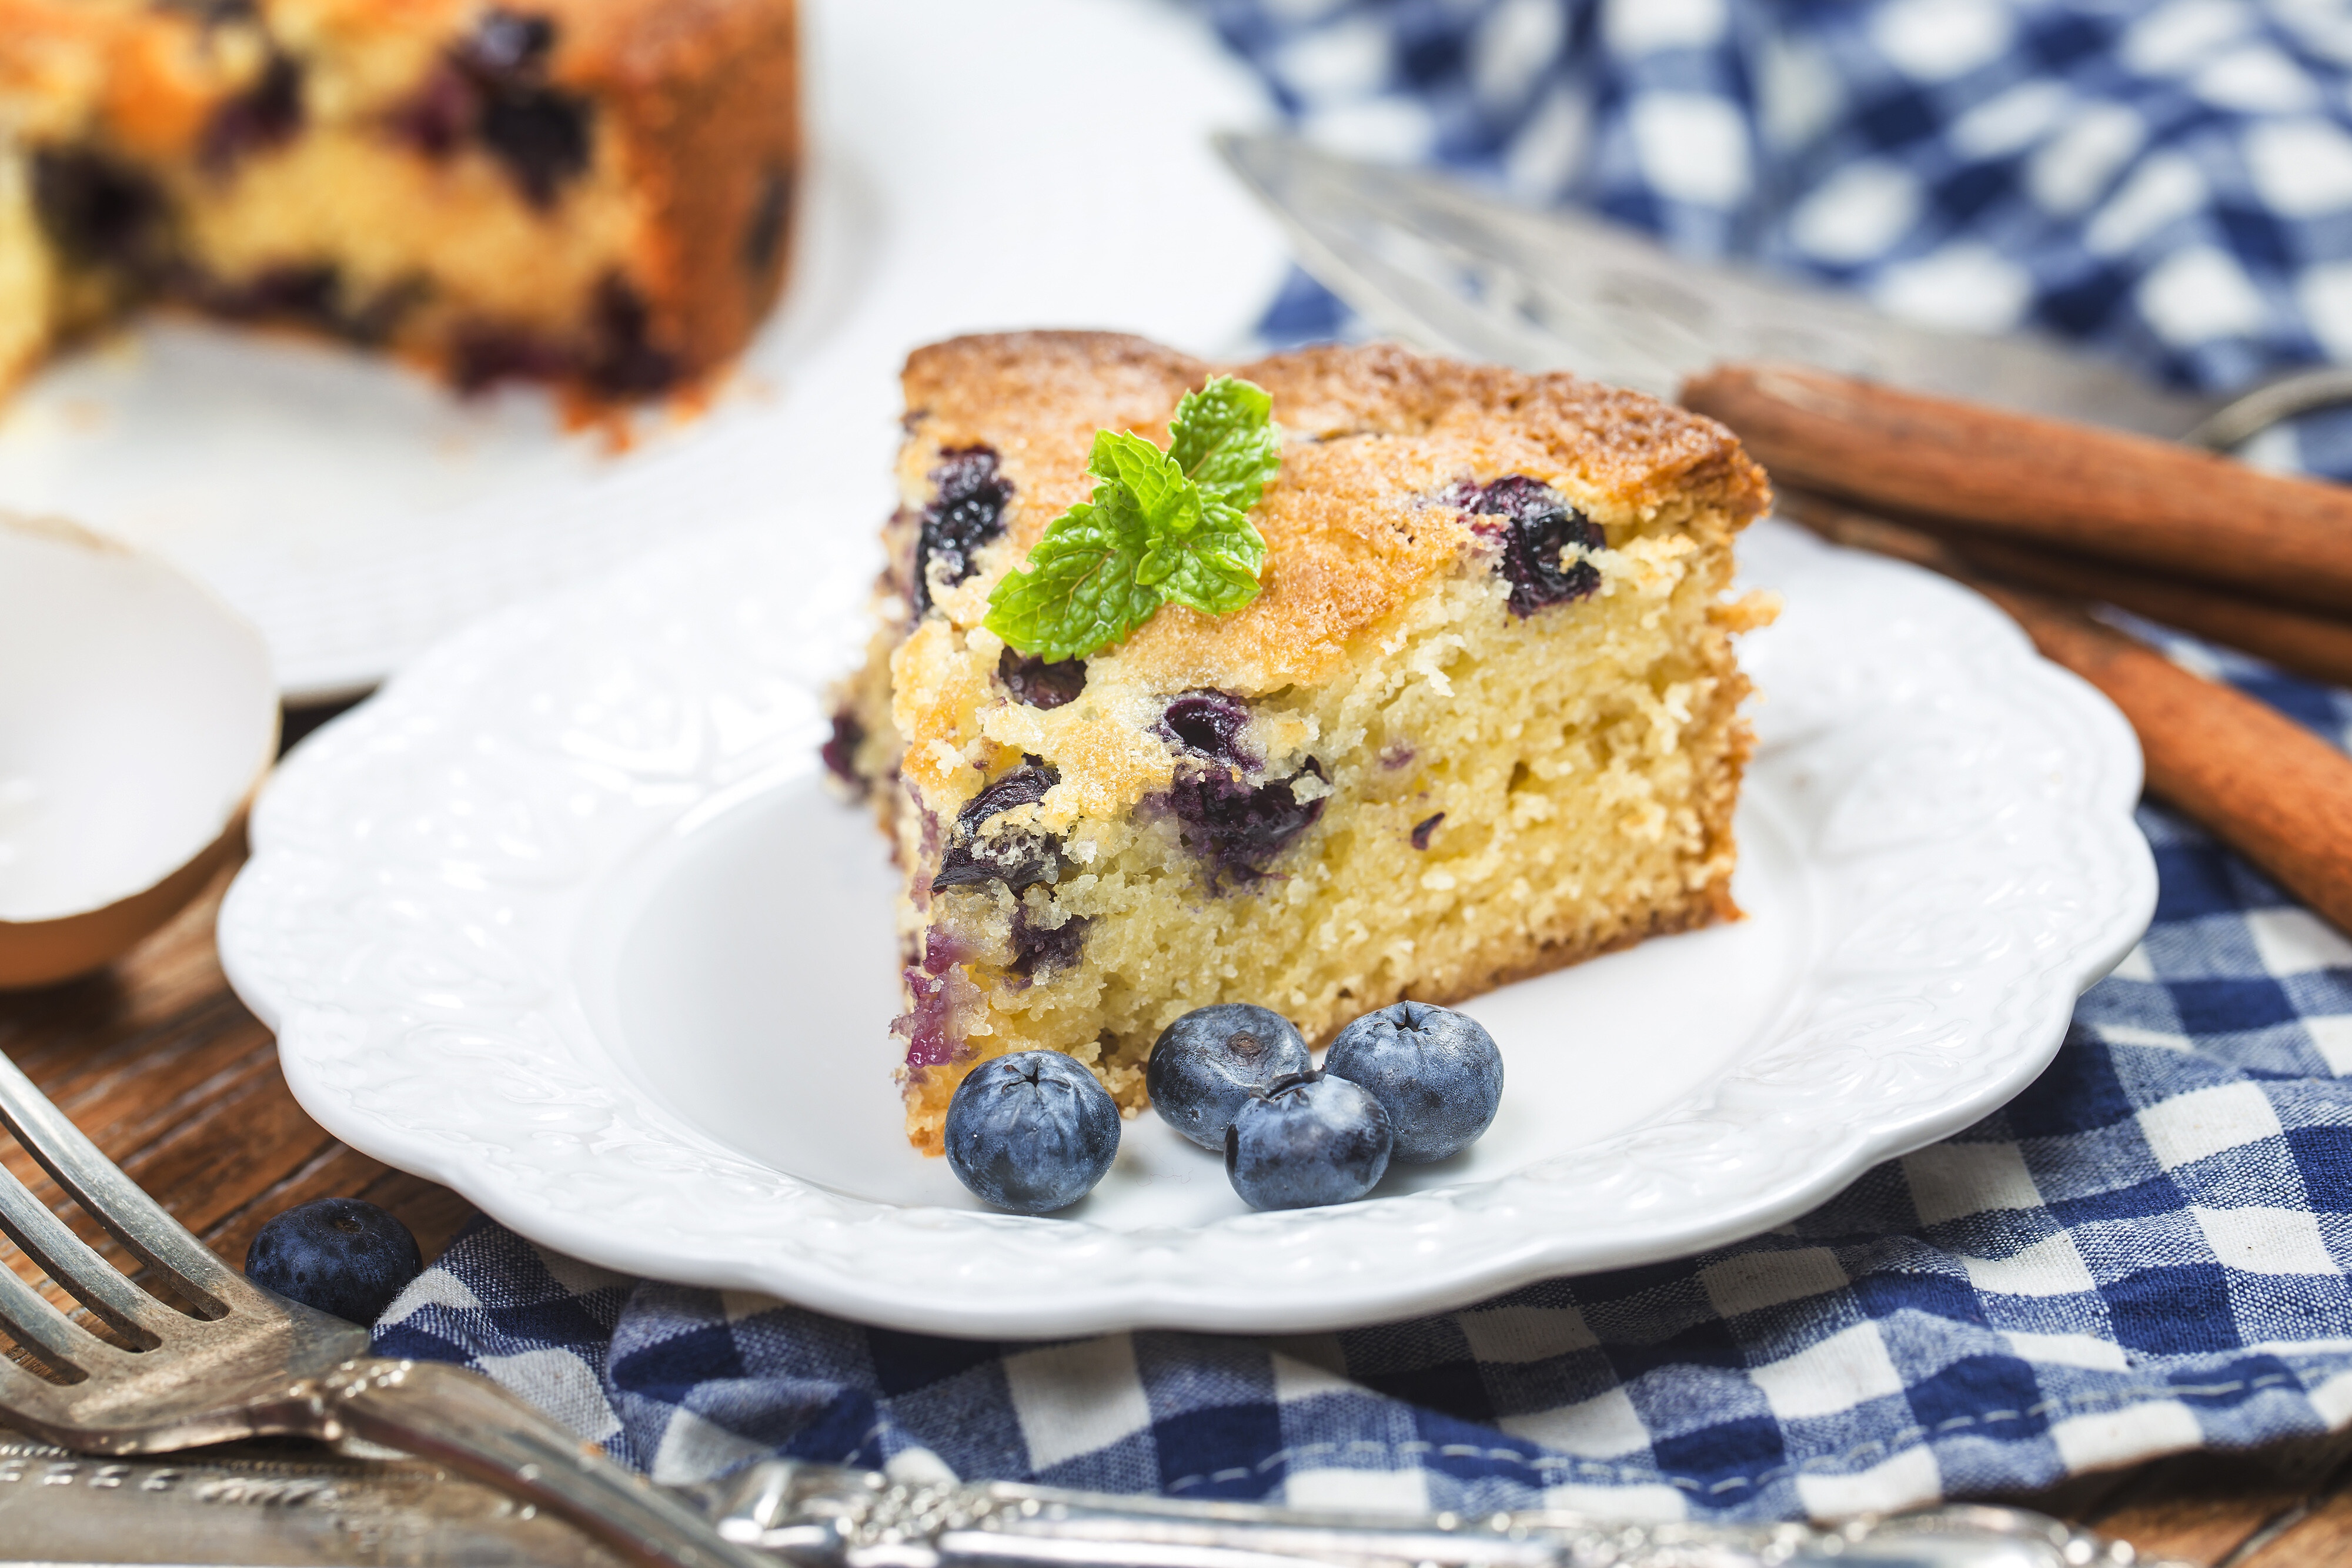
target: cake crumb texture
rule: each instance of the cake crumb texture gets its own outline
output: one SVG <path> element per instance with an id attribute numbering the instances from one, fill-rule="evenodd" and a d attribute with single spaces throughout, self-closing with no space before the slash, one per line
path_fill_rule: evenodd
<path id="1" fill-rule="evenodd" d="M 418 361 L 466 390 L 516 379 L 554 382 L 583 407 L 668 393 L 703 382 L 740 350 L 782 287 L 799 161 L 793 0 L 535 0 L 503 7 L 463 0 L 258 0 L 241 5 L 156 5 L 142 0 L 0 0 L 0 392 L 64 344 L 151 301 L 317 331 Z"/>
<path id="2" fill-rule="evenodd" d="M 877 800 L 908 880 L 900 914 L 908 1006 L 898 1024 L 911 1140 L 935 1151 L 950 1095 L 972 1063 L 1012 1050 L 1056 1049 L 1087 1064 L 1130 1113 L 1145 1103 L 1141 1065 L 1160 1029 L 1191 1008 L 1234 999 L 1276 1007 L 1319 1044 L 1352 1018 L 1403 997 L 1447 1003 L 1630 943 L 1734 916 L 1732 816 L 1749 742 L 1731 634 L 1769 615 L 1759 600 L 1728 601 L 1734 535 L 1767 504 L 1764 476 L 1721 426 L 1647 398 L 1580 381 L 1424 359 L 1388 346 L 1317 349 L 1218 368 L 1129 337 L 1042 332 L 962 339 L 917 351 L 905 371 L 908 423 L 872 658 L 845 688 L 831 760 Z M 1032 672 L 983 625 L 987 593 L 1062 511 L 1092 489 L 1085 461 L 1097 428 L 1131 429 L 1164 444 L 1176 401 L 1222 368 L 1267 388 L 1284 439 L 1283 465 L 1252 517 L 1270 546 L 1259 599 L 1221 619 L 1171 606 L 1078 672 Z"/>

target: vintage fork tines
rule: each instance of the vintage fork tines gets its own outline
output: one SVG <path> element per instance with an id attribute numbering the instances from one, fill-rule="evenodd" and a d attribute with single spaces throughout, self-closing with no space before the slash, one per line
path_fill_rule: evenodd
<path id="1" fill-rule="evenodd" d="M 67 1192 L 133 1256 L 157 1272 L 193 1311 L 184 1311 L 142 1290 L 90 1248 L 15 1177 L 0 1170 L 0 1229 L 124 1343 L 112 1343 L 59 1311 L 11 1271 L 0 1269 L 0 1324 L 51 1372 L 47 1379 L 14 1363 L 0 1362 L 0 1403 L 16 1423 L 64 1446 L 104 1453 L 152 1452 L 220 1441 L 262 1430 L 247 1406 L 297 1381 L 367 1354 L 368 1334 L 355 1325 L 261 1291 L 225 1265 L 120 1171 L 5 1058 L 0 1058 L 0 1121 Z"/>
<path id="2" fill-rule="evenodd" d="M 318 1317 L 308 1309 L 237 1302 L 215 1319 L 186 1316 L 151 1299 L 133 1321 L 146 1343 L 135 1349 L 110 1343 L 68 1318 L 12 1275 L 0 1276 L 0 1324 L 54 1372 L 46 1379 L 16 1364 L 0 1362 L 0 1409 L 11 1425 L 82 1452 L 114 1455 L 163 1452 L 266 1433 L 307 1430 L 312 1422 L 278 1414 L 276 1406 L 300 1395 L 307 1380 L 361 1364 L 366 1347 L 364 1333 L 332 1321 L 322 1333 L 296 1316 Z M 51 1267 L 51 1276 L 80 1296 L 86 1276 Z M 104 1261 L 84 1248 L 89 1261 L 102 1269 Z M 357 1341 L 338 1353 L 337 1341 Z M 111 1324 L 116 1314 L 98 1312 Z"/>
<path id="3" fill-rule="evenodd" d="M 756 1568 L 761 1557 L 726 1540 L 682 1502 L 620 1468 L 595 1448 L 487 1379 L 458 1367 L 369 1357 L 365 1330 L 261 1290 L 227 1267 L 125 1176 L 1 1053 L 0 1122 L 68 1194 L 185 1305 L 183 1310 L 115 1269 L 10 1173 L 0 1169 L 0 1228 L 109 1331 L 105 1335 L 68 1315 L 0 1261 L 0 1325 L 47 1374 L 0 1358 L 0 1417 L 31 1435 L 79 1452 L 110 1456 L 160 1453 L 249 1436 L 278 1434 L 376 1444 L 435 1460 L 565 1515 L 633 1563 L 671 1568 Z"/>

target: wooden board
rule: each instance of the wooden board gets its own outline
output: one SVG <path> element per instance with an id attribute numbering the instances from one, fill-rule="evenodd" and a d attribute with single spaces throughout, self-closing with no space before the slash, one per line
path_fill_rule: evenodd
<path id="1" fill-rule="evenodd" d="M 270 1035 L 226 988 L 211 936 L 226 875 L 201 901 L 106 975 L 41 991 L 0 995 L 0 1047 L 127 1172 L 233 1265 L 260 1224 L 285 1207 L 322 1196 L 357 1196 L 385 1207 L 410 1225 L 428 1258 L 435 1256 L 471 1214 L 456 1194 L 350 1151 L 310 1121 L 288 1092 Z M 2352 1558 L 2352 1435 L 2235 1455 L 2193 1454 L 2075 1481 L 2043 1494 L 1992 1499 L 2055 1513 L 2131 1541 L 2145 1559 L 2171 1557 L 2212 1568 L 2311 1568 Z M 0 1136 L 7 1166 L 58 1207 L 87 1238 L 112 1248 L 12 1143 Z M 28 1279 L 41 1278 L 31 1263 L 2 1239 L 0 1252 Z"/>

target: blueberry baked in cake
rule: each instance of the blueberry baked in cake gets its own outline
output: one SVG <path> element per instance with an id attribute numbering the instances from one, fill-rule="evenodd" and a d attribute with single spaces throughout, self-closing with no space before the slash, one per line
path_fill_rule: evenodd
<path id="1" fill-rule="evenodd" d="M 792 0 L 0 0 L 0 392 L 18 382 L 58 346 L 151 300 L 311 329 L 419 360 L 466 389 L 515 378 L 551 382 L 594 404 L 688 387 L 735 355 L 775 298 L 782 277 L 798 154 Z"/>
<path id="2" fill-rule="evenodd" d="M 1645 397 L 1579 380 L 1419 358 L 1391 347 L 1320 348 L 1219 370 L 1131 337 L 1049 332 L 965 338 L 917 351 L 904 371 L 908 427 L 872 655 L 845 690 L 826 760 L 876 801 L 903 870 L 904 1083 L 910 1140 L 936 1151 L 954 1087 L 981 1061 L 1042 1047 L 1076 1058 L 1130 1112 L 1145 1103 L 1145 1059 L 1165 1026 L 1204 1004 L 1240 1000 L 1273 1007 L 1318 1044 L 1351 1019 L 1402 998 L 1440 1004 L 1654 936 L 1732 916 L 1733 812 L 1748 738 L 1731 636 L 1769 614 L 1759 601 L 1728 600 L 1734 537 L 1767 503 L 1765 477 L 1723 427 Z"/>

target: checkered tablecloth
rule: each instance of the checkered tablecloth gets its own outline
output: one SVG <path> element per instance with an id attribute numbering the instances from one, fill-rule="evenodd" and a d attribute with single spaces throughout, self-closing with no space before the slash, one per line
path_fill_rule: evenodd
<path id="1" fill-rule="evenodd" d="M 2352 1420 L 2352 946 L 2190 826 L 2147 808 L 2163 891 L 2148 938 L 2084 1000 L 2055 1066 L 2008 1108 L 1953 1140 L 1875 1169 L 1841 1197 L 1779 1231 L 1683 1262 L 1541 1284 L 1456 1313 L 1282 1342 L 1147 1332 L 1043 1345 L 968 1343 L 877 1331 L 758 1299 L 622 1279 L 541 1252 L 491 1225 L 471 1230 L 396 1303 L 377 1332 L 385 1353 L 469 1360 L 662 1479 L 699 1479 L 761 1453 L 1188 1496 L 1472 1509 L 1547 1502 L 1623 1514 L 1753 1519 L 1898 1507 L 1942 1496 L 2044 1486 L 2084 1469 L 2200 1445 L 2246 1446 Z M 1354 148 L 1454 162 L 1528 194 L 1589 203 L 1697 252 L 1745 254 L 1843 281 L 1911 315 L 1990 329 L 2026 323 L 2082 338 L 2158 375 L 2217 389 L 2294 361 L 2352 353 L 2352 16 L 2332 4 L 2179 0 L 2149 6 L 1965 1 L 1201 0 L 1199 5 L 1316 131 Z M 2177 656 L 2235 681 L 2341 744 L 2352 698 L 2177 641 Z M 2263 455 L 2352 477 L 2352 422 L 2335 417 L 2272 438 Z M 1299 285 L 1276 308 L 1272 336 L 1339 328 L 1329 297 Z"/>

